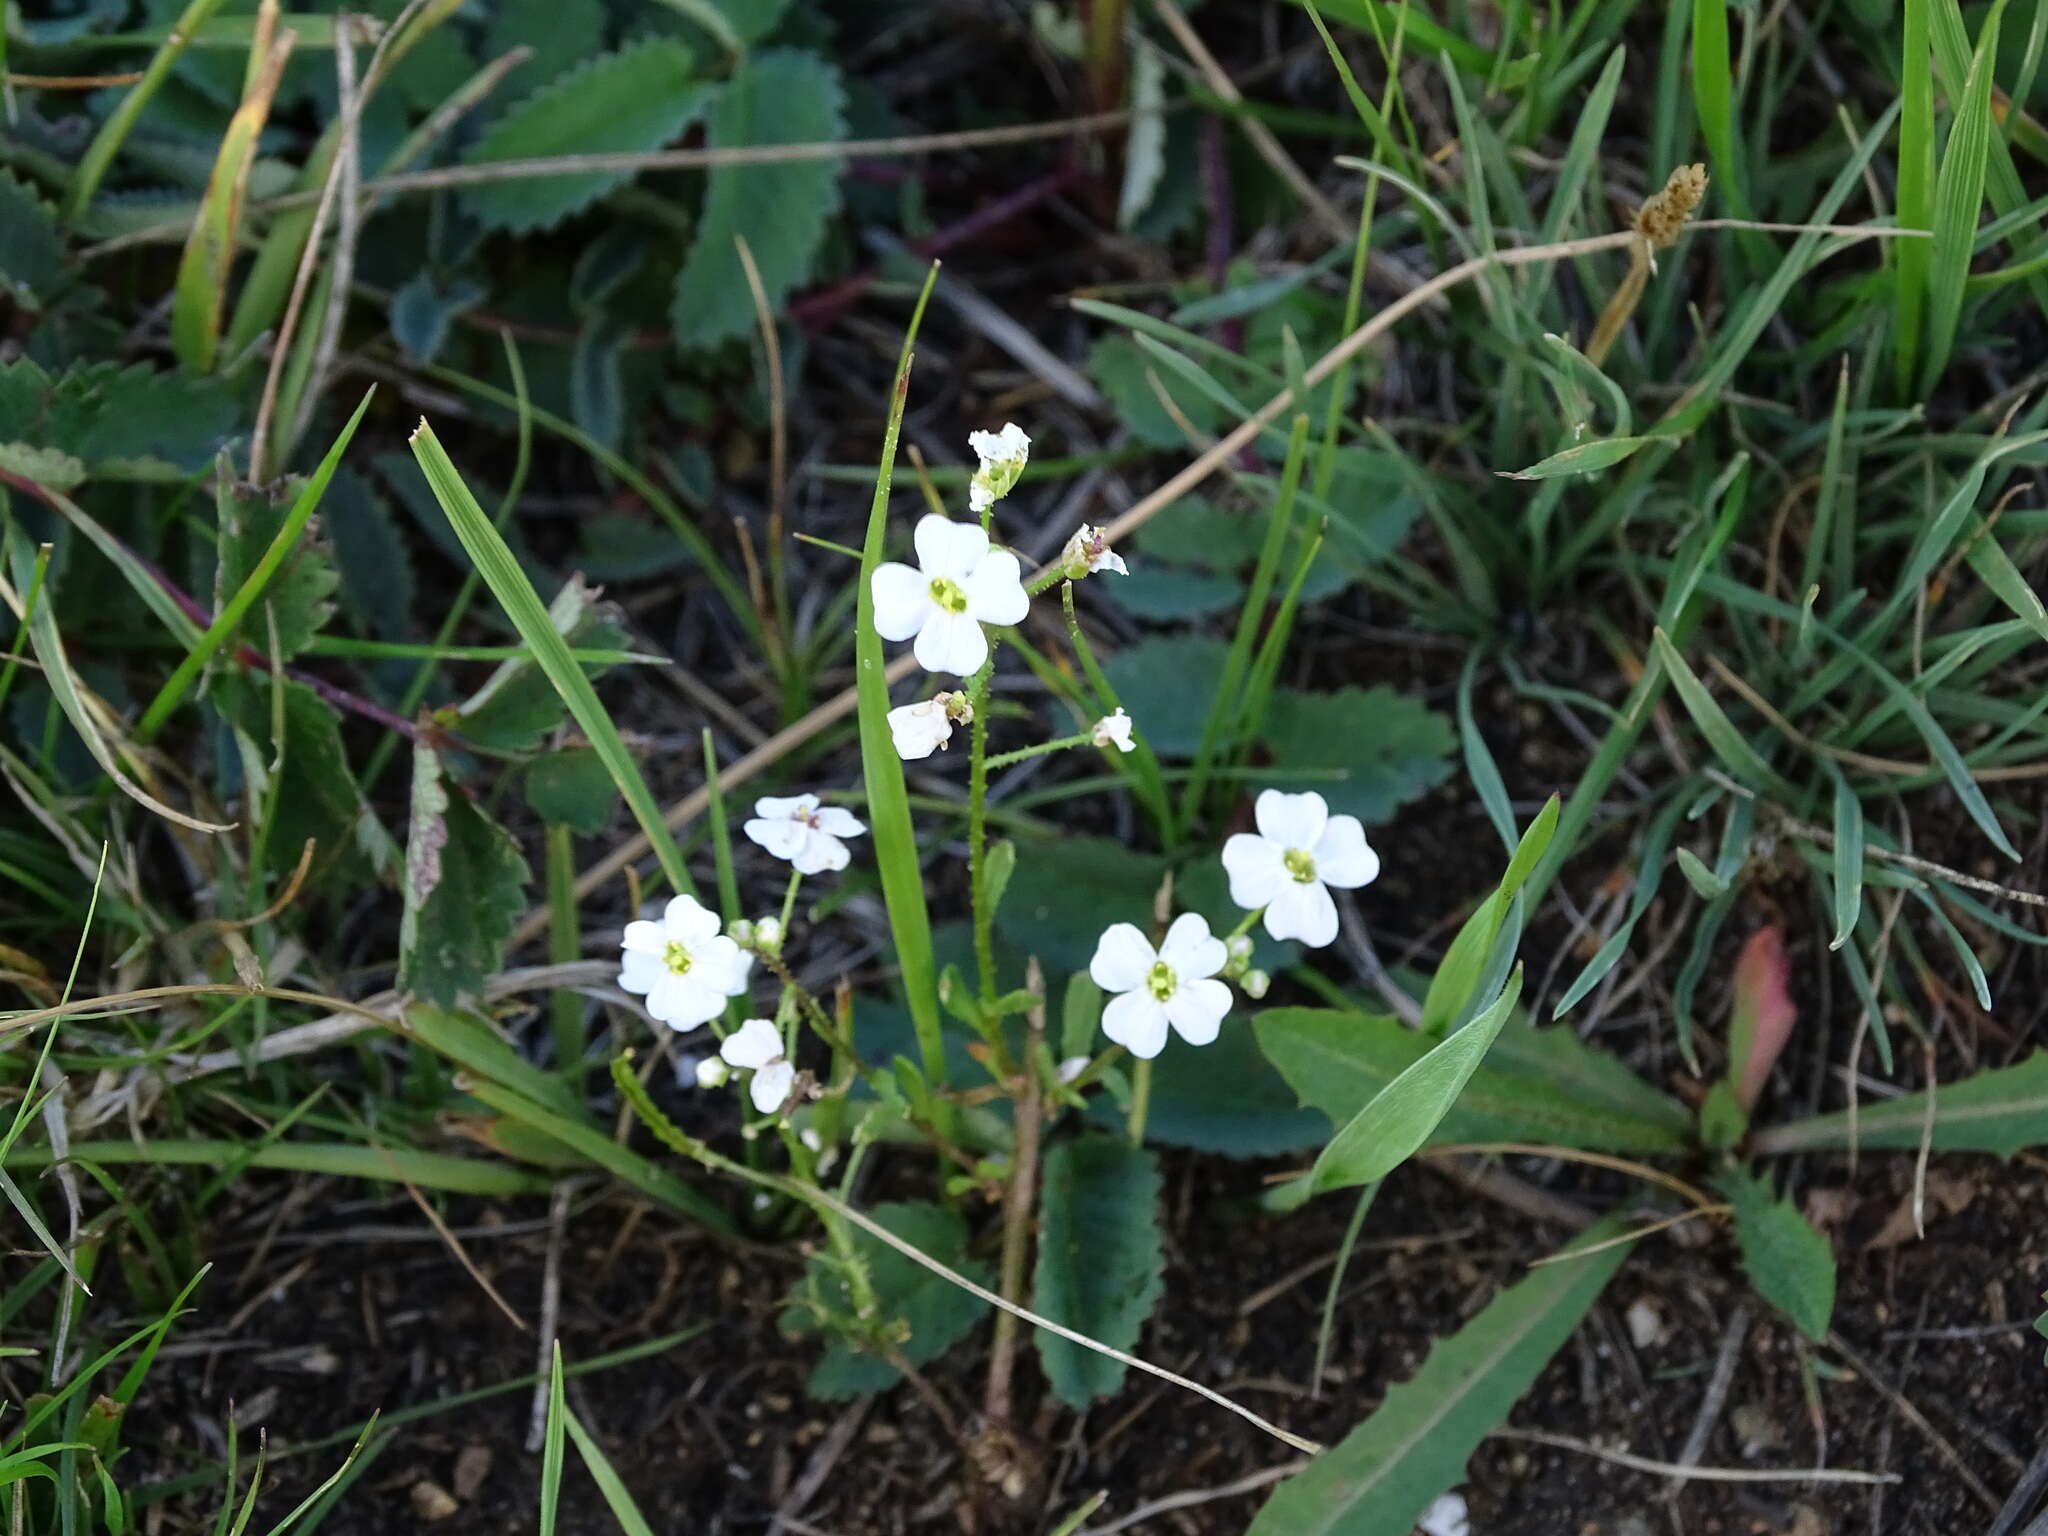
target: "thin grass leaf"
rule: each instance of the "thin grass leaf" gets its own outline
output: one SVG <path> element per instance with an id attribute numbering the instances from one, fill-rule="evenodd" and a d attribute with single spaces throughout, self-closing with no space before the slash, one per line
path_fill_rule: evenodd
<path id="1" fill-rule="evenodd" d="M 415 1185 L 457 1193 L 505 1197 L 545 1192 L 549 1185 L 545 1179 L 495 1163 L 403 1148 L 372 1147 L 349 1143 L 292 1142 L 261 1148 L 250 1156 L 242 1143 L 197 1139 L 152 1138 L 144 1141 L 74 1142 L 69 1149 L 72 1161 L 107 1165 L 150 1164 L 214 1167 L 245 1154 L 250 1166 Z M 24 1145 L 11 1149 L 5 1161 L 9 1168 L 42 1168 L 54 1161 L 48 1147 Z"/>
<path id="2" fill-rule="evenodd" d="M 269 1530 L 268 1536 L 285 1536 L 310 1514 L 314 1515 L 315 1523 L 322 1517 L 330 1495 L 337 1493 L 365 1469 L 378 1452 L 373 1449 L 367 1458 L 364 1453 L 378 1421 L 377 1415 L 373 1414 L 341 1464 L 298 1505 Z M 390 1442 L 388 1436 L 379 1442 L 378 1450 Z"/>
<path id="3" fill-rule="evenodd" d="M 564 1464 L 565 1425 L 568 1415 L 564 1397 L 564 1383 L 560 1345 L 557 1339 L 552 1346 L 552 1362 L 547 1399 L 539 1498 L 539 1536 L 552 1536 L 556 1529 Z"/>
<path id="4" fill-rule="evenodd" d="M 1740 206 L 1738 191 L 1744 166 L 1736 152 L 1727 0 L 1693 0 L 1692 79 L 1694 103 L 1714 177 L 1728 190 L 1733 205 Z"/>
<path id="5" fill-rule="evenodd" d="M 1460 676 L 1456 701 L 1457 720 L 1465 766 L 1487 815 L 1501 837 L 1505 848 L 1512 854 L 1518 836 L 1513 811 L 1503 779 L 1491 753 L 1478 729 L 1472 708 L 1471 696 L 1479 655 L 1475 651 L 1468 657 Z"/>
<path id="6" fill-rule="evenodd" d="M 1980 524 L 1967 549 L 1967 561 L 1996 597 L 2027 626 L 2044 639 L 2048 639 L 2048 609 L 1999 542 L 1991 529 Z"/>
<path id="7" fill-rule="evenodd" d="M 1789 800 L 1797 793 L 1761 756 L 1735 728 L 1725 712 L 1683 658 L 1661 625 L 1653 634 L 1653 647 L 1687 710 L 1714 751 L 1737 778 L 1753 789 L 1765 790 Z"/>
<path id="8" fill-rule="evenodd" d="M 1938 900 L 1925 889 L 1910 892 L 1914 899 L 1924 905 L 1933 917 L 1937 927 L 1947 939 L 1969 978 L 1979 1007 L 1988 1014 L 1992 1008 L 1992 995 L 1987 976 L 1977 954 Z"/>
<path id="9" fill-rule="evenodd" d="M 1984 197 L 1988 162 L 1995 142 L 2003 154 L 1993 119 L 1990 84 L 2005 0 L 1996 0 L 1984 21 L 1943 152 L 1937 181 L 1927 276 L 1929 290 L 1926 358 L 1921 373 L 1923 392 L 1944 372 L 1955 343 Z"/>
<path id="10" fill-rule="evenodd" d="M 1861 912 L 1864 877 L 1864 851 L 1865 821 L 1861 803 L 1845 777 L 1833 764 L 1825 765 L 1833 784 L 1833 908 L 1835 929 L 1828 948 L 1839 951 L 1854 933 Z"/>
<path id="11" fill-rule="evenodd" d="M 62 205 L 64 222 L 75 225 L 95 196 L 101 183 L 141 114 L 159 90 L 196 32 L 206 25 L 222 0 L 191 0 L 163 38 L 143 72 L 106 119 L 72 173 Z"/>
<path id="12" fill-rule="evenodd" d="M 477 502 L 424 418 L 411 438 L 414 453 L 437 500 L 468 555 L 607 768 L 644 833 L 672 888 L 683 895 L 695 892 L 679 848 L 643 776 L 590 683 L 504 539 Z"/>
<path id="13" fill-rule="evenodd" d="M 929 1084 L 942 1084 L 946 1076 L 931 928 L 902 767 L 888 724 L 889 694 L 881 638 L 875 627 L 872 580 L 884 552 L 890 487 L 907 394 L 915 338 L 937 273 L 936 264 L 928 270 L 899 355 L 858 578 L 856 649 L 859 739 L 875 854 L 907 1005 L 916 1030 L 922 1069 Z"/>
<path id="14" fill-rule="evenodd" d="M 1935 145 L 1933 92 L 1934 74 L 1928 11 L 1929 0 L 1902 0 L 1901 96 L 1895 218 L 1899 227 L 1934 231 Z M 1917 374 L 1928 283 L 1930 241 L 1908 238 L 1891 243 L 1888 252 L 1896 276 L 1893 331 L 1894 381 L 1900 395 L 1907 395 Z"/>
<path id="15" fill-rule="evenodd" d="M 565 1412 L 563 1418 L 567 1434 L 581 1457 L 624 1536 L 653 1536 L 652 1529 L 612 1464 L 573 1412 Z M 560 1386 L 552 1385 L 550 1402 L 551 1413 L 555 1394 Z"/>
<path id="16" fill-rule="evenodd" d="M 1625 954 L 1634 930 L 1651 905 L 1663 877 L 1665 852 L 1685 807 L 1683 800 L 1674 799 L 1650 822 L 1637 855 L 1637 879 L 1627 915 L 1567 989 L 1552 1010 L 1552 1019 L 1560 1018 L 1593 991 Z"/>

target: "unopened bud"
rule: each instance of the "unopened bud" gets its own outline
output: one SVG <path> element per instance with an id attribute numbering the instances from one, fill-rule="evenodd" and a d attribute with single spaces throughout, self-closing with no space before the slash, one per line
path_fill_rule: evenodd
<path id="1" fill-rule="evenodd" d="M 1235 934 L 1226 939 L 1226 950 L 1229 962 L 1244 962 L 1249 960 L 1254 948 L 1253 940 L 1247 934 Z"/>
<path id="2" fill-rule="evenodd" d="M 730 1080 L 731 1071 L 727 1063 L 715 1055 L 697 1061 L 695 1068 L 695 1078 L 699 1089 L 713 1090 L 724 1087 Z"/>
<path id="3" fill-rule="evenodd" d="M 751 947 L 756 942 L 756 927 L 752 921 L 742 918 L 733 920 L 727 927 L 727 936 L 736 944 L 743 948 Z"/>
<path id="4" fill-rule="evenodd" d="M 770 955 L 779 955 L 785 936 L 781 920 L 773 914 L 762 918 L 753 925 L 753 946 L 763 952 Z"/>
<path id="5" fill-rule="evenodd" d="M 1266 994 L 1270 985 L 1270 977 L 1267 972 L 1255 969 L 1246 972 L 1240 983 L 1241 989 L 1247 998 L 1254 1000 L 1262 999 Z"/>

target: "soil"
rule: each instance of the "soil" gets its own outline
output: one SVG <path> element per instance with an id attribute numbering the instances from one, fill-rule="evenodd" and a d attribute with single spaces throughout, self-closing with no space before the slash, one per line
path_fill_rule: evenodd
<path id="1" fill-rule="evenodd" d="M 1679 1457 L 1736 1310 L 1749 1316 L 1701 1463 L 1749 1471 L 1819 1466 L 1896 1475 L 1891 1486 L 1686 1483 L 1667 1506 L 1668 1480 L 1553 1445 L 1497 1438 L 1478 1451 L 1465 1487 L 1474 1532 L 1523 1536 L 1632 1536 L 1632 1532 L 1952 1534 L 1980 1529 L 2041 1440 L 2044 1397 L 2040 1343 L 2029 1327 L 2048 1274 L 2048 1163 L 1945 1160 L 1922 1242 L 1885 1234 L 1911 1189 L 1910 1157 L 1816 1167 L 1808 1203 L 1831 1221 L 1842 1268 L 1835 1331 L 1849 1349 L 1808 1349 L 1779 1318 L 1754 1307 L 1730 1243 L 1648 1238 L 1512 1418 L 1513 1425 L 1665 1461 Z M 562 1248 L 561 1341 L 571 1363 L 693 1327 L 696 1335 L 658 1354 L 572 1380 L 566 1398 L 661 1533 L 785 1529 L 799 1532 L 1038 1531 L 1100 1489 L 1099 1529 L 1156 1498 L 1222 1488 L 1293 1459 L 1293 1452 L 1178 1390 L 1141 1377 L 1084 1417 L 1040 1410 L 1036 1369 L 1024 1367 L 1019 1419 L 1037 1432 L 1046 1476 L 1015 1503 L 986 1487 L 933 1403 L 964 1424 L 980 1397 L 983 1347 L 960 1347 L 927 1372 L 930 1399 L 902 1387 L 869 1404 L 817 1404 L 803 1392 L 813 1348 L 776 1332 L 793 1253 L 724 1243 L 608 1196 L 568 1219 Z M 1250 1205 L 1267 1168 L 1200 1156 L 1168 1155 L 1166 1198 L 1177 1219 L 1164 1301 L 1140 1352 L 1211 1385 L 1298 1433 L 1334 1441 L 1423 1360 L 1432 1338 L 1458 1325 L 1564 1234 L 1465 1191 L 1448 1172 L 1411 1165 L 1387 1182 L 1345 1283 L 1319 1397 L 1308 1394 L 1328 1265 L 1351 1209 L 1340 1196 L 1277 1219 Z M 531 1367 L 534 1347 L 440 1243 L 395 1208 L 317 1214 L 251 1245 L 224 1241 L 204 1315 L 242 1324 L 186 1336 L 183 1367 L 159 1370 L 132 1414 L 153 1477 L 214 1457 L 225 1416 L 267 1427 L 276 1485 L 261 1498 L 257 1528 L 281 1516 L 339 1463 L 346 1448 L 292 1449 L 392 1411 L 492 1385 Z M 525 1451 L 533 1394 L 524 1389 L 403 1426 L 321 1527 L 334 1536 L 372 1536 L 421 1526 L 514 1533 L 534 1529 L 540 1458 Z M 459 1234 L 478 1271 L 530 1327 L 540 1310 L 547 1237 L 524 1212 L 475 1209 Z M 1192 1535 L 1241 1532 L 1265 1494 L 1255 1491 L 1192 1502 L 1135 1528 Z M 616 1530 L 572 1453 L 559 1530 Z M 198 1530 L 214 1508 L 212 1492 L 156 1508 L 146 1531 Z"/>

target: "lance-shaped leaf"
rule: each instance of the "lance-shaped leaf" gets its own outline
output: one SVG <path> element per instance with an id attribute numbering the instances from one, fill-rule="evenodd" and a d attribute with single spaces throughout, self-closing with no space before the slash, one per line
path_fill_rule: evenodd
<path id="1" fill-rule="evenodd" d="M 1864 1148 L 1917 1149 L 1925 1133 L 1935 1151 L 1979 1151 L 2009 1157 L 2023 1149 L 2048 1143 L 2048 1051 L 2039 1051 L 2014 1066 L 1986 1071 L 1934 1090 L 1931 1123 L 1927 1092 L 1914 1093 L 1863 1107 L 1852 1117 L 1846 1110 L 1764 1129 L 1753 1140 L 1754 1150 L 1762 1154 L 1845 1148 L 1853 1144 Z"/>
<path id="2" fill-rule="evenodd" d="M 1826 1337 L 1836 1289 L 1836 1268 L 1827 1240 L 1806 1221 L 1792 1201 L 1775 1199 L 1766 1182 L 1737 1169 L 1723 1176 L 1719 1182 L 1733 1209 L 1734 1224 L 1747 1272 L 1760 1295 L 1794 1322 L 1810 1338 L 1818 1342 Z"/>
<path id="3" fill-rule="evenodd" d="M 1042 1209 L 1035 1288 L 1035 1310 L 1110 1347 L 1130 1351 L 1162 1291 L 1163 1255 L 1158 1215 L 1160 1177 L 1154 1155 L 1120 1138 L 1093 1136 L 1055 1146 L 1045 1159 Z M 1042 1330 L 1034 1334 L 1040 1358 L 1057 1397 L 1077 1411 L 1120 1388 L 1126 1368 L 1113 1359 Z"/>

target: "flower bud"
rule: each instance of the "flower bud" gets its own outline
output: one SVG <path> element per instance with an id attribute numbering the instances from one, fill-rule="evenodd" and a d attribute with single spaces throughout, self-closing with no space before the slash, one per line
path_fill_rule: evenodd
<path id="1" fill-rule="evenodd" d="M 777 916 L 767 915 L 754 923 L 752 941 L 755 948 L 768 955 L 779 955 L 785 936 L 782 922 Z"/>
<path id="2" fill-rule="evenodd" d="M 1226 939 L 1226 950 L 1229 963 L 1242 964 L 1249 961 L 1254 949 L 1253 940 L 1247 934 L 1235 934 Z"/>
<path id="3" fill-rule="evenodd" d="M 727 927 L 727 936 L 736 944 L 743 948 L 750 948 L 756 941 L 755 925 L 749 920 L 742 918 L 733 920 Z"/>
<path id="4" fill-rule="evenodd" d="M 1029 458 L 1030 438 L 1013 423 L 1005 423 L 1000 432 L 975 431 L 969 434 L 969 446 L 979 459 L 979 466 L 970 479 L 969 507 L 976 512 L 984 512 L 1014 487 Z"/>
<path id="5" fill-rule="evenodd" d="M 1270 985 L 1270 976 L 1266 971 L 1256 969 L 1247 971 L 1240 982 L 1241 989 L 1247 998 L 1253 1000 L 1262 999 L 1266 994 Z"/>
<path id="6" fill-rule="evenodd" d="M 700 1060 L 695 1065 L 695 1078 L 699 1089 L 712 1090 L 724 1087 L 731 1079 L 731 1069 L 722 1059 L 714 1055 Z"/>

